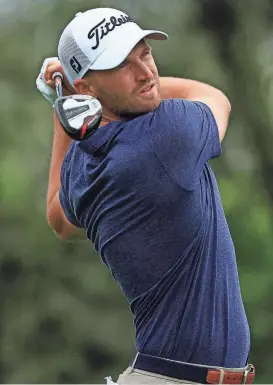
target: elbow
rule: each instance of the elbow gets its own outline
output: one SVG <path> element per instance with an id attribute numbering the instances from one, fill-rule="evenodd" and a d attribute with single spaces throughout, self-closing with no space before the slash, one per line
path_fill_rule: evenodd
<path id="1" fill-rule="evenodd" d="M 53 210 L 48 210 L 47 213 L 47 222 L 49 226 L 53 231 L 58 238 L 59 239 L 63 241 L 65 241 L 69 240 L 69 237 L 66 231 L 65 232 L 65 227 L 63 219 L 60 216 L 53 212 Z"/>
<path id="2" fill-rule="evenodd" d="M 70 240 L 70 237 L 63 231 L 58 230 L 60 229 L 55 229 L 51 226 L 50 226 L 54 233 L 60 241 L 62 241 L 66 242 Z"/>
<path id="3" fill-rule="evenodd" d="M 219 91 L 221 94 L 222 101 L 222 105 L 225 106 L 226 113 L 228 117 L 229 117 L 232 108 L 231 103 L 229 99 L 226 94 L 221 91 Z"/>
<path id="4" fill-rule="evenodd" d="M 224 95 L 226 99 L 227 110 L 228 116 L 230 116 L 232 108 L 231 103 L 227 96 L 225 95 Z"/>
<path id="5" fill-rule="evenodd" d="M 232 109 L 231 103 L 227 96 L 224 94 L 225 101 L 223 102 L 225 102 L 226 114 L 226 122 L 225 133 L 226 131 L 226 130 L 229 124 L 231 111 Z"/>
<path id="6" fill-rule="evenodd" d="M 86 240 L 86 235 L 85 231 L 81 228 L 76 227 L 68 222 L 65 217 L 62 213 L 57 211 L 57 212 L 53 210 L 48 210 L 47 213 L 47 221 L 49 226 L 53 231 L 58 238 L 59 240 L 67 242 L 73 242 L 81 240 Z"/>
<path id="7" fill-rule="evenodd" d="M 76 231 L 75 226 L 70 223 L 67 219 L 64 213 L 62 206 L 61 207 L 58 192 L 52 200 L 48 200 L 46 213 L 47 221 L 49 226 L 54 232 L 59 239 L 63 241 L 70 241 L 74 239 L 74 234 Z"/>
<path id="8" fill-rule="evenodd" d="M 50 222 L 48 221 L 49 228 L 50 227 L 53 231 L 54 233 L 60 241 L 62 241 L 66 242 L 71 241 L 71 234 L 66 231 L 65 230 L 63 226 L 56 226 L 54 223 L 54 225 Z"/>
<path id="9" fill-rule="evenodd" d="M 231 111 L 232 109 L 230 101 L 226 95 L 222 93 L 222 104 L 223 108 L 222 111 L 223 111 L 221 119 L 220 119 L 218 127 L 219 131 L 219 136 L 221 143 L 224 138 L 228 127 L 229 125 Z"/>
<path id="10" fill-rule="evenodd" d="M 54 230 L 53 230 L 57 237 L 60 241 L 67 242 L 71 241 L 71 237 L 64 233 L 58 232 L 57 232 Z"/>

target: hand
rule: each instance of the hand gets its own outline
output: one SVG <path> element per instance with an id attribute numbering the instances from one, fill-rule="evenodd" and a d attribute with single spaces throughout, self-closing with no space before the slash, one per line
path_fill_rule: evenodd
<path id="1" fill-rule="evenodd" d="M 69 95 L 77 93 L 69 83 L 65 75 L 62 67 L 60 62 L 56 56 L 51 58 L 46 58 L 43 63 L 42 67 L 38 76 L 36 80 L 36 85 L 38 89 L 41 93 L 51 104 L 53 106 L 55 101 L 57 97 L 55 89 L 55 83 L 52 79 L 53 72 L 60 72 L 64 75 L 63 84 L 63 95 Z"/>
<path id="2" fill-rule="evenodd" d="M 75 89 L 72 87 L 67 78 L 65 75 L 63 68 L 60 61 L 56 58 L 52 58 L 47 61 L 44 73 L 44 78 L 46 82 L 47 86 L 48 86 L 55 91 L 55 83 L 53 79 L 52 81 L 52 76 L 55 72 L 59 72 L 63 74 L 63 94 L 64 96 L 68 96 L 76 93 Z"/>

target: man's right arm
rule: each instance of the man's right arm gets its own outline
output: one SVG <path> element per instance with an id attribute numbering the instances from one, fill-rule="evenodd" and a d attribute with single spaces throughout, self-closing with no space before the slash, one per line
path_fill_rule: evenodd
<path id="1" fill-rule="evenodd" d="M 209 85 L 197 81 L 185 79 L 168 77 L 160 77 L 161 95 L 162 99 L 179 98 L 191 101 L 198 101 L 207 105 L 210 109 L 216 121 L 218 128 L 220 141 L 222 141 L 225 135 L 228 124 L 230 112 L 231 112 L 231 105 L 225 94 L 221 91 Z"/>
<path id="2" fill-rule="evenodd" d="M 53 145 L 50 168 L 49 177 L 47 197 L 47 219 L 50 226 L 60 239 L 70 241 L 80 239 L 86 239 L 85 231 L 83 229 L 73 225 L 67 218 L 60 202 L 60 194 L 61 184 L 60 177 L 61 169 L 64 157 L 71 142 L 71 140 L 65 133 L 62 128 L 55 112 L 54 113 L 54 132 Z"/>
<path id="3" fill-rule="evenodd" d="M 50 167 L 47 197 L 47 219 L 49 225 L 60 239 L 70 241 L 82 239 L 85 240 L 86 236 L 84 229 L 74 225 L 70 222 L 65 214 L 64 210 L 60 201 L 61 179 L 60 177 L 62 164 L 68 149 L 72 141 L 66 134 L 62 128 L 56 113 L 54 111 L 54 133 Z M 63 72 L 61 65 L 59 61 L 53 60 L 55 61 L 49 61 L 44 73 L 44 77 L 50 87 L 54 88 L 54 82 L 51 75 L 55 72 Z M 73 91 L 66 86 L 64 89 L 64 94 L 69 95 Z"/>

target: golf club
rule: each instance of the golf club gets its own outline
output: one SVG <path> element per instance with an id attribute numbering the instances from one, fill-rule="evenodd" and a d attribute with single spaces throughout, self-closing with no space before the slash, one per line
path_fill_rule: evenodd
<path id="1" fill-rule="evenodd" d="M 55 82 L 57 98 L 54 104 L 54 107 L 60 122 L 67 135 L 74 140 L 80 141 L 85 139 L 92 135 L 99 126 L 102 118 L 102 106 L 98 100 L 88 95 L 77 95 L 63 96 L 62 86 L 63 76 L 60 72 L 55 72 L 52 77 Z"/>

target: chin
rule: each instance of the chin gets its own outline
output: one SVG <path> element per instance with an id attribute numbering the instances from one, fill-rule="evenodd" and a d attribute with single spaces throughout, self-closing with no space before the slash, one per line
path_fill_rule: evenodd
<path id="1" fill-rule="evenodd" d="M 151 112 L 156 110 L 159 106 L 161 101 L 159 100 L 154 100 L 149 103 L 147 103 L 141 107 L 140 106 L 137 110 L 136 108 L 135 115 L 137 116 L 144 115 Z"/>
<path id="2" fill-rule="evenodd" d="M 146 114 L 151 112 L 155 110 L 159 107 L 161 100 L 160 98 L 152 98 L 154 99 L 147 100 L 143 103 L 138 103 L 138 106 L 134 108 L 134 107 L 129 108 L 131 109 L 121 111 L 117 111 L 119 116 L 126 119 L 126 120 L 130 120 L 135 118 Z"/>
<path id="3" fill-rule="evenodd" d="M 151 103 L 147 103 L 147 112 L 149 112 L 153 111 L 159 107 L 161 100 L 160 98 L 156 98 L 158 99 L 154 99 L 149 102 Z"/>

